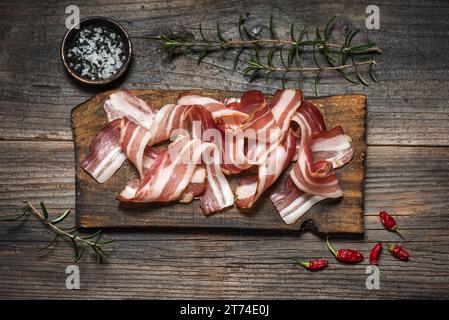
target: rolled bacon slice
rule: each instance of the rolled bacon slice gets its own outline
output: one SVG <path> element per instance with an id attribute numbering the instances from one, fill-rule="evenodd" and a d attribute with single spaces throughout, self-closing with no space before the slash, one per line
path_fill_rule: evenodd
<path id="1" fill-rule="evenodd" d="M 313 134 L 316 134 L 326 130 L 326 126 L 322 115 L 318 108 L 308 101 L 304 100 L 298 110 L 293 116 L 291 120 L 293 124 L 297 126 L 293 131 L 298 138 L 300 138 L 300 146 L 308 142 Z"/>
<path id="2" fill-rule="evenodd" d="M 105 111 L 109 122 L 121 118 L 126 117 L 136 124 L 142 126 L 148 130 L 151 129 L 153 119 L 155 115 L 156 111 L 146 104 L 146 102 L 132 94 L 128 89 L 123 89 L 111 94 L 104 104 L 103 107 Z"/>
<path id="3" fill-rule="evenodd" d="M 284 188 L 282 191 L 272 194 L 270 198 L 273 204 L 286 224 L 291 224 L 295 222 L 300 218 L 313 206 L 326 198 L 323 197 L 309 194 L 304 192 L 297 188 L 292 179 L 288 177 L 284 184 Z"/>
<path id="4" fill-rule="evenodd" d="M 311 136 L 311 149 L 313 153 L 313 157 L 314 161 L 324 160 L 332 163 L 334 169 L 342 167 L 351 160 L 354 154 L 354 150 L 352 146 L 352 140 L 350 136 L 344 134 L 341 126 L 338 126 L 328 131 L 322 131 Z"/>
<path id="5" fill-rule="evenodd" d="M 298 188 L 304 192 L 326 198 L 338 198 L 342 196 L 342 191 L 339 185 L 337 177 L 333 169 L 332 163 L 324 160 L 314 162 L 311 148 L 309 143 L 306 143 L 301 149 L 296 164 L 295 162 L 290 173 L 290 177 Z"/>
<path id="6" fill-rule="evenodd" d="M 119 141 L 120 139 L 120 133 L 121 119 L 116 119 L 111 122 L 102 129 L 93 139 L 90 146 L 90 153 L 81 164 L 82 168 L 88 172 L 94 179 L 100 183 L 106 182 L 121 166 L 126 159 L 126 155 L 122 152 Z"/>

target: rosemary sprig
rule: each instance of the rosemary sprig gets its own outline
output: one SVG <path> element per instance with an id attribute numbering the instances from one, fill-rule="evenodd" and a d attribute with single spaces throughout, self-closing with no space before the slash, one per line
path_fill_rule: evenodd
<path id="1" fill-rule="evenodd" d="M 103 246 L 114 241 L 113 239 L 101 241 L 102 231 L 101 229 L 89 235 L 83 237 L 77 234 L 77 227 L 66 228 L 62 228 L 56 225 L 64 220 L 70 213 L 70 209 L 65 210 L 60 216 L 50 220 L 48 210 L 43 202 L 40 203 L 41 212 L 28 201 L 24 201 L 25 206 L 20 215 L 10 218 L 6 218 L 0 219 L 0 221 L 16 221 L 28 214 L 32 214 L 55 234 L 51 241 L 44 247 L 39 250 L 49 249 L 56 241 L 60 237 L 64 238 L 70 242 L 74 251 L 74 261 L 75 263 L 79 261 L 83 255 L 85 247 L 90 247 L 95 254 L 97 263 L 102 263 L 107 254 L 104 250 Z"/>
<path id="2" fill-rule="evenodd" d="M 331 18 L 322 30 L 318 26 L 312 34 L 310 30 L 310 25 L 303 27 L 298 33 L 295 29 L 295 25 L 291 23 L 289 39 L 279 39 L 275 30 L 273 17 L 271 16 L 267 26 L 255 26 L 251 28 L 246 25 L 247 19 L 240 15 L 237 28 L 238 32 L 238 38 L 234 39 L 226 36 L 218 21 L 216 25 L 216 35 L 206 37 L 203 26 L 199 24 L 199 33 L 200 37 L 196 38 L 191 34 L 175 34 L 171 31 L 155 39 L 161 40 L 163 50 L 170 55 L 182 54 L 196 56 L 199 65 L 208 54 L 217 51 L 229 51 L 235 53 L 234 62 L 234 71 L 243 58 L 245 66 L 242 73 L 252 79 L 259 75 L 264 77 L 267 81 L 278 73 L 281 77 L 284 86 L 287 74 L 315 73 L 315 88 L 324 72 L 337 72 L 344 79 L 354 84 L 369 85 L 361 73 L 361 66 L 367 66 L 372 80 L 377 82 L 372 69 L 376 64 L 375 60 L 371 57 L 366 58 L 367 55 L 378 54 L 382 52 L 373 41 L 354 43 L 354 39 L 359 33 L 358 29 L 347 29 L 344 40 L 340 43 L 332 39 L 332 31 L 335 26 L 335 17 Z M 358 61 L 354 58 L 360 54 L 367 60 Z M 306 53 L 311 53 L 312 57 L 308 60 Z M 266 57 L 266 62 L 261 62 L 261 57 Z M 264 35 L 262 30 L 268 30 L 268 34 Z M 325 61 L 319 62 L 318 55 Z M 310 59 L 314 65 L 310 66 Z M 263 50 L 267 54 L 262 54 Z M 309 65 L 305 64 L 309 60 Z"/>

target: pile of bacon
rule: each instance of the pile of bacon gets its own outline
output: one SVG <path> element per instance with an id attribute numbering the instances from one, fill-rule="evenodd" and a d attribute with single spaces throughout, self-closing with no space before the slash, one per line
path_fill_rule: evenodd
<path id="1" fill-rule="evenodd" d="M 98 183 L 103 183 L 113 176 L 127 158 L 134 164 L 140 178 L 131 180 L 117 197 L 120 202 L 190 202 L 194 199 L 199 199 L 202 210 L 206 214 L 222 210 L 235 204 L 240 208 L 251 208 L 264 191 L 278 179 L 282 172 L 291 166 L 283 191 L 272 194 L 271 199 L 286 224 L 294 223 L 315 204 L 325 199 L 342 197 L 342 192 L 334 170 L 343 166 L 351 160 L 353 153 L 350 137 L 344 134 L 340 126 L 327 131 L 322 114 L 313 104 L 302 99 L 301 90 L 286 89 L 277 91 L 269 105 L 260 91 L 248 91 L 239 98 L 225 98 L 218 100 L 190 93 L 181 94 L 176 104 L 168 104 L 159 109 L 153 108 L 126 90 L 121 90 L 110 95 L 103 105 L 109 124 L 98 133 L 91 143 L 90 153 L 81 165 Z M 225 175 L 239 175 L 238 184 L 233 192 Z"/>

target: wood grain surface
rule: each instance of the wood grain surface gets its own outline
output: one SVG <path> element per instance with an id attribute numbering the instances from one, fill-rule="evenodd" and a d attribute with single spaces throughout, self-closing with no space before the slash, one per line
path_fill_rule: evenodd
<path id="1" fill-rule="evenodd" d="M 115 199 L 117 195 L 131 178 L 137 178 L 137 172 L 128 160 L 110 180 L 102 184 L 97 183 L 80 165 L 90 151 L 90 143 L 97 133 L 108 123 L 103 107 L 104 102 L 112 92 L 110 91 L 98 95 L 74 108 L 71 113 L 72 126 L 74 131 L 77 187 L 76 208 L 77 225 L 85 228 L 106 227 L 198 227 L 273 230 L 297 230 L 301 227 L 325 233 L 363 233 L 363 202 L 365 139 L 365 115 L 366 97 L 362 95 L 347 95 L 327 97 L 310 100 L 321 110 L 329 129 L 340 124 L 353 141 L 354 157 L 350 163 L 338 171 L 339 182 L 345 196 L 341 199 L 324 201 L 315 206 L 295 224 L 288 225 L 284 223 L 269 198 L 272 192 L 281 191 L 287 172 L 270 188 L 266 191 L 251 209 L 243 211 L 238 210 L 235 206 L 223 212 L 204 216 L 196 200 L 191 203 L 149 204 L 136 206 L 122 205 Z M 170 90 L 154 90 L 134 90 L 133 93 L 155 108 L 159 108 L 168 103 L 176 103 L 178 95 L 184 91 Z M 205 90 L 193 90 L 193 92 L 217 99 L 224 97 L 240 97 L 242 93 Z M 236 186 L 239 175 L 227 176 L 232 186 Z M 271 96 L 266 97 L 270 102 Z"/>
<path id="2" fill-rule="evenodd" d="M 52 299 L 99 298 L 199 298 L 392 299 L 449 299 L 449 140 L 449 3 L 445 0 L 380 0 L 375 3 L 380 9 L 380 30 L 364 29 L 366 7 L 374 2 L 362 0 L 321 1 L 273 0 L 222 1 L 200 0 L 167 1 L 123 0 L 77 0 L 82 17 L 101 15 L 117 19 L 131 35 L 135 54 L 128 75 L 116 87 L 186 90 L 195 88 L 241 91 L 257 89 L 270 94 L 280 87 L 280 80 L 267 83 L 262 79 L 249 84 L 240 70 L 232 71 L 232 57 L 209 55 L 199 67 L 193 59 L 181 58 L 168 62 L 161 57 L 160 44 L 144 37 L 155 37 L 168 28 L 194 30 L 200 21 L 211 35 L 218 19 L 225 29 L 234 26 L 240 14 L 250 13 L 250 22 L 266 23 L 272 13 L 281 36 L 288 33 L 292 21 L 299 27 L 309 23 L 323 25 L 328 18 L 336 15 L 339 23 L 361 27 L 361 36 L 375 41 L 384 52 L 376 58 L 378 84 L 367 87 L 353 86 L 332 74 L 322 78 L 320 90 L 322 96 L 361 92 L 367 96 L 367 135 L 364 237 L 332 239 L 336 247 L 353 247 L 367 254 L 376 241 L 401 242 L 411 253 L 410 262 L 399 262 L 388 254 L 381 255 L 380 266 L 380 290 L 369 290 L 365 287 L 367 260 L 356 266 L 340 264 L 333 260 L 321 236 L 310 232 L 296 233 L 271 231 L 182 229 L 144 230 L 106 230 L 104 238 L 114 238 L 107 263 L 99 266 L 94 263 L 95 257 L 88 253 L 77 263 L 81 273 L 81 290 L 67 290 L 65 268 L 73 263 L 72 248 L 65 241 L 58 241 L 52 250 L 45 252 L 37 250 L 52 239 L 52 234 L 33 218 L 13 223 L 0 222 L 0 299 L 48 298 Z M 13 215 L 23 200 L 46 202 L 51 214 L 57 215 L 67 208 L 75 209 L 75 159 L 69 111 L 75 106 L 105 90 L 78 86 L 65 73 L 58 55 L 61 40 L 65 32 L 65 8 L 74 1 L 0 0 L 0 173 L 0 216 Z M 377 215 L 381 209 L 394 213 L 405 237 L 405 242 L 382 228 Z M 308 259 L 325 257 L 332 265 L 326 271 L 311 273 L 291 263 L 293 257 Z M 304 81 L 302 88 L 306 97 L 314 96 L 313 79 Z M 62 226 L 74 226 L 73 213 Z"/>

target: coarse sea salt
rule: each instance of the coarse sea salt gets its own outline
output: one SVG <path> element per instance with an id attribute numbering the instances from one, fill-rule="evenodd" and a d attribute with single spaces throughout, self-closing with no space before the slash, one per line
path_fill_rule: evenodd
<path id="1" fill-rule="evenodd" d="M 81 77 L 92 80 L 107 79 L 116 73 L 123 65 L 126 59 L 125 45 L 121 36 L 111 29 L 103 26 L 87 26 L 79 31 L 70 43 L 68 50 L 67 56 L 69 60 L 69 64 Z"/>

